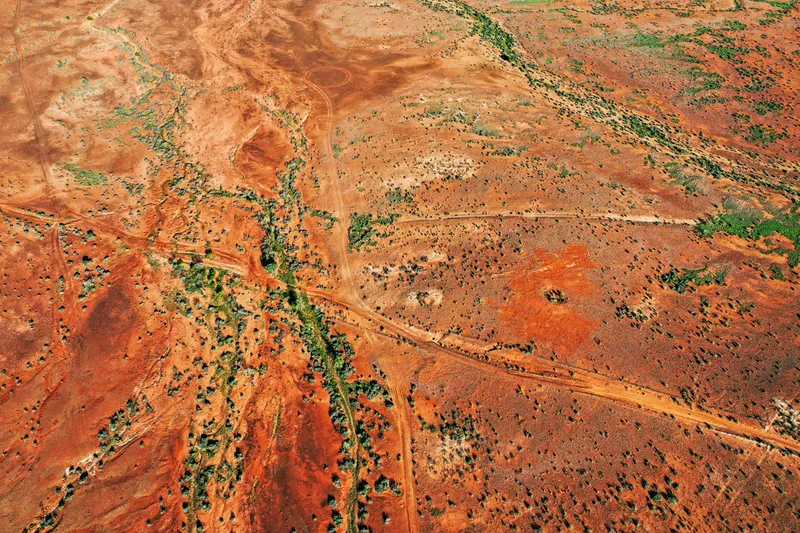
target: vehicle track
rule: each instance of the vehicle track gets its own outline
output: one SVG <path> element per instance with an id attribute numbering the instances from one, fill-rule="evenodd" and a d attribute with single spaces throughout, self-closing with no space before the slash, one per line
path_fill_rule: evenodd
<path id="1" fill-rule="evenodd" d="M 13 36 L 14 45 L 18 56 L 17 69 L 29 114 L 34 130 L 34 135 L 37 146 L 37 153 L 39 164 L 44 179 L 45 191 L 47 195 L 53 202 L 53 208 L 57 210 L 58 208 L 52 183 L 53 181 L 48 162 L 45 155 L 47 152 L 43 137 L 43 130 L 38 113 L 32 99 L 31 93 L 24 74 L 25 57 L 22 43 L 19 31 L 19 20 L 21 11 L 22 1 L 18 0 L 16 2 L 11 32 Z"/>
<path id="2" fill-rule="evenodd" d="M 615 213 L 588 213 L 563 211 L 543 212 L 521 212 L 506 211 L 491 213 L 457 213 L 429 216 L 403 216 L 392 224 L 398 225 L 431 223 L 447 221 L 487 219 L 566 219 L 619 221 L 623 222 L 645 224 L 681 225 L 694 226 L 698 222 L 694 219 L 678 218 L 667 218 L 656 215 L 630 215 Z"/>
<path id="3" fill-rule="evenodd" d="M 628 382 L 623 382 L 576 367 L 548 360 L 538 360 L 538 369 L 521 371 L 507 369 L 476 358 L 476 354 L 469 353 L 456 347 L 444 345 L 441 339 L 429 332 L 407 325 L 401 325 L 377 313 L 359 299 L 356 304 L 313 287 L 298 285 L 306 294 L 336 303 L 392 333 L 398 338 L 409 341 L 430 351 L 440 353 L 463 362 L 475 368 L 500 377 L 522 379 L 553 386 L 561 389 L 618 402 L 659 414 L 666 414 L 686 422 L 707 426 L 717 432 L 755 441 L 762 441 L 777 447 L 800 453 L 800 443 L 791 438 L 757 425 L 745 424 L 731 420 L 732 415 L 718 410 L 697 410 L 681 404 L 671 395 Z M 158 241 L 135 235 L 94 220 L 95 229 L 120 237 L 140 250 L 154 249 L 162 253 L 171 254 L 177 253 L 203 255 L 206 251 L 204 246 L 181 243 Z M 243 265 L 237 255 L 221 250 L 212 250 L 213 258 L 204 259 L 210 264 L 246 276 L 250 273 L 249 265 Z M 41 220 L 38 216 L 23 212 L 18 214 Z M 495 345 L 486 345 L 487 352 Z"/>
<path id="4" fill-rule="evenodd" d="M 343 74 L 343 78 L 338 82 L 327 84 L 322 84 L 316 83 L 317 87 L 324 88 L 337 88 L 349 83 L 352 77 L 350 71 L 342 67 L 334 66 L 320 66 L 322 67 L 317 67 L 309 71 L 306 75 L 306 80 L 310 81 L 311 76 L 315 73 L 323 71 L 335 71 Z"/>
<path id="5" fill-rule="evenodd" d="M 340 67 L 320 67 L 306 73 L 305 81 L 322 99 L 325 105 L 324 152 L 325 158 L 323 162 L 333 193 L 336 215 L 340 222 L 334 228 L 333 240 L 339 260 L 343 289 L 350 299 L 358 303 L 362 313 L 375 313 L 364 302 L 359 299 L 348 257 L 349 248 L 347 226 L 350 215 L 344 204 L 340 180 L 332 146 L 331 138 L 333 114 L 333 105 L 330 98 L 322 87 L 310 80 L 313 73 L 323 68 L 330 68 L 345 72 L 344 80 L 327 87 L 339 87 L 350 81 L 351 75 L 347 70 Z M 407 526 L 409 533 L 418 533 L 416 502 L 413 469 L 413 464 L 411 460 L 410 429 L 407 420 L 407 411 L 403 411 L 396 417 L 402 444 L 401 462 L 403 467 L 405 508 L 406 508 Z M 387 383 L 398 407 L 407 408 L 405 396 L 397 394 L 399 389 L 387 379 Z M 369 342 L 375 343 L 374 333 L 365 329 L 364 334 Z M 306 294 L 319 293 L 319 291 L 301 287 Z"/>
<path id="6" fill-rule="evenodd" d="M 405 395 L 397 385 L 390 386 L 390 391 L 397 415 L 395 418 L 402 446 L 401 461 L 403 469 L 403 492 L 408 529 L 409 533 L 418 533 L 419 529 L 417 521 L 417 510 L 416 505 L 415 482 L 413 470 L 411 442 L 411 433 L 409 421 L 409 406 Z"/>
<path id="7" fill-rule="evenodd" d="M 401 339 L 411 341 L 418 346 L 458 360 L 472 367 L 505 379 L 518 379 L 549 385 L 559 389 L 601 398 L 653 413 L 667 415 L 688 423 L 704 425 L 717 432 L 752 441 L 768 443 L 776 447 L 800 453 L 800 443 L 790 437 L 764 429 L 759 425 L 744 424 L 730 419 L 735 415 L 716 409 L 697 410 L 684 405 L 674 396 L 638 385 L 634 383 L 621 381 L 577 367 L 538 358 L 532 362 L 535 369 L 522 371 L 505 368 L 477 359 L 475 355 L 451 346 L 445 346 L 433 334 L 408 326 L 401 326 L 371 310 L 364 311 L 364 305 L 355 305 L 332 297 L 323 291 L 305 287 L 305 293 L 331 300 L 393 333 Z"/>
<path id="8" fill-rule="evenodd" d="M 445 346 L 431 333 L 408 326 L 401 326 L 372 310 L 358 295 L 353 283 L 353 276 L 348 257 L 346 221 L 349 214 L 344 206 L 338 173 L 333 156 L 331 137 L 333 107 L 330 98 L 322 88 L 310 80 L 306 75 L 306 81 L 322 98 L 326 106 L 325 127 L 325 164 L 340 221 L 344 221 L 334 231 L 334 242 L 339 256 L 343 288 L 350 302 L 338 302 L 344 306 L 399 336 L 412 341 L 431 351 L 446 354 L 472 366 L 502 377 L 514 377 L 551 385 L 574 392 L 618 402 L 659 414 L 665 414 L 687 422 L 704 425 L 720 433 L 771 444 L 778 447 L 800 452 L 800 444 L 789 437 L 766 431 L 759 426 L 744 425 L 734 421 L 718 411 L 699 411 L 679 404 L 677 398 L 633 384 L 624 383 L 591 372 L 549 361 L 546 365 L 553 367 L 556 372 L 544 368 L 537 372 L 508 370 L 476 359 L 471 355 L 454 348 Z M 597 213 L 561 212 L 521 214 L 510 212 L 489 214 L 464 214 L 443 215 L 437 219 L 520 218 L 575 218 L 600 219 L 639 223 L 674 224 L 692 226 L 697 222 L 692 219 L 667 219 L 654 215 L 627 215 L 611 213 Z M 400 223 L 429 222 L 430 218 L 401 219 Z M 306 294 L 321 296 L 323 292 L 310 287 L 303 287 Z"/>
<path id="9" fill-rule="evenodd" d="M 336 215 L 340 222 L 333 227 L 333 240 L 336 247 L 336 252 L 339 257 L 341 276 L 345 290 L 352 297 L 356 298 L 357 294 L 352 284 L 352 273 L 348 256 L 348 245 L 347 226 L 350 214 L 344 204 L 340 180 L 332 146 L 331 134 L 332 128 L 333 106 L 330 98 L 322 87 L 310 80 L 310 75 L 314 70 L 306 74 L 305 81 L 310 87 L 320 95 L 326 107 L 324 134 L 324 159 L 322 163 L 329 178 L 329 184 L 333 191 L 333 197 L 335 204 Z M 355 302 L 359 300 L 354 298 Z"/>

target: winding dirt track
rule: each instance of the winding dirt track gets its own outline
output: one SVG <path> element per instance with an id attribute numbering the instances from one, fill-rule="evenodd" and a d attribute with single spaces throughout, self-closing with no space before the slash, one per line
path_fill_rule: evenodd
<path id="1" fill-rule="evenodd" d="M 357 294 L 352 284 L 352 273 L 349 262 L 348 253 L 348 244 L 347 225 L 350 214 L 344 204 L 340 181 L 334 155 L 331 137 L 333 113 L 333 106 L 330 98 L 322 87 L 310 80 L 313 70 L 305 76 L 305 82 L 321 96 L 326 108 L 324 134 L 324 156 L 322 164 L 328 177 L 329 185 L 333 192 L 336 212 L 335 214 L 341 223 L 334 225 L 333 231 L 334 241 L 339 261 L 339 266 L 344 287 L 350 297 L 358 302 Z"/>
<path id="2" fill-rule="evenodd" d="M 313 73 L 320 69 L 314 69 L 306 74 L 305 82 L 320 95 L 326 108 L 324 135 L 324 159 L 323 163 L 335 201 L 336 215 L 340 222 L 334 226 L 333 240 L 340 262 L 339 266 L 342 279 L 342 289 L 348 301 L 357 303 L 344 305 L 358 314 L 373 320 L 382 318 L 359 298 L 348 256 L 349 247 L 347 226 L 349 222 L 350 214 L 344 204 L 340 180 L 331 141 L 333 113 L 333 104 L 324 89 L 310 79 Z M 407 532 L 418 533 L 419 529 L 417 518 L 416 500 L 411 447 L 411 430 L 408 421 L 408 407 L 405 396 L 396 383 L 388 382 L 389 388 L 398 411 L 396 419 L 402 443 L 401 460 L 403 470 L 405 511 L 407 520 Z M 302 287 L 306 294 L 320 296 L 325 293 L 314 288 Z M 350 80 L 350 74 L 346 70 L 334 67 L 346 73 L 343 81 L 331 86 L 336 87 L 343 85 Z M 374 344 L 376 334 L 367 328 L 364 332 L 367 339 Z"/>
<path id="3" fill-rule="evenodd" d="M 336 214 L 340 221 L 334 229 L 334 241 L 339 259 L 344 292 L 347 301 L 336 299 L 337 303 L 400 337 L 430 351 L 440 353 L 502 378 L 529 381 L 624 404 L 628 406 L 672 417 L 681 422 L 702 425 L 718 433 L 767 444 L 800 453 L 800 443 L 789 437 L 765 429 L 758 425 L 740 423 L 731 415 L 715 410 L 699 410 L 683 405 L 676 397 L 634 384 L 623 382 L 582 369 L 550 361 L 536 360 L 532 370 L 511 370 L 477 359 L 474 355 L 455 347 L 445 345 L 431 333 L 406 325 L 400 325 L 380 315 L 363 302 L 355 289 L 352 270 L 349 263 L 346 225 L 350 215 L 344 205 L 337 168 L 333 155 L 331 137 L 333 106 L 324 89 L 310 80 L 310 71 L 305 82 L 321 96 L 326 108 L 324 139 L 325 158 L 323 162 L 336 205 Z M 454 220 L 472 220 L 492 218 L 609 220 L 631 223 L 695 226 L 695 219 L 665 218 L 655 215 L 629 215 L 613 213 L 550 212 L 538 213 L 497 212 L 484 214 L 474 213 L 457 213 L 431 217 L 405 217 L 395 223 L 412 224 Z M 410 459 L 405 452 L 403 459 L 408 486 L 413 485 L 413 470 L 407 463 Z M 332 300 L 330 294 L 312 287 L 302 287 L 307 294 Z M 416 521 L 409 518 L 409 531 Z M 493 347 L 487 345 L 486 352 Z"/>
<path id="4" fill-rule="evenodd" d="M 643 409 L 656 414 L 667 415 L 685 423 L 703 425 L 716 432 L 753 441 L 766 443 L 776 447 L 800 453 L 800 443 L 789 437 L 763 428 L 755 423 L 742 423 L 735 420 L 733 414 L 714 409 L 697 410 L 687 406 L 671 395 L 628 382 L 621 381 L 583 369 L 548 360 L 534 359 L 528 370 L 512 370 L 478 359 L 476 354 L 472 354 L 457 347 L 444 345 L 441 340 L 429 332 L 394 322 L 363 305 L 353 305 L 348 302 L 333 298 L 326 292 L 306 286 L 305 293 L 333 301 L 390 332 L 397 338 L 409 341 L 421 348 L 453 358 L 472 367 L 504 379 L 529 381 L 624 404 L 632 408 Z M 486 345 L 486 352 L 494 347 Z"/>
<path id="5" fill-rule="evenodd" d="M 342 288 L 350 302 L 358 302 L 359 313 L 367 315 L 374 313 L 358 296 L 348 255 L 348 235 L 347 226 L 350 215 L 344 204 L 340 180 L 331 141 L 333 113 L 333 105 L 330 98 L 322 87 L 311 80 L 313 73 L 321 69 L 310 70 L 306 75 L 305 82 L 321 96 L 326 108 L 324 132 L 324 159 L 322 163 L 329 181 L 335 203 L 336 215 L 340 222 L 333 227 L 333 241 L 336 248 L 335 252 L 338 257 L 342 280 Z M 388 383 L 395 404 L 399 410 L 396 419 L 402 443 L 401 460 L 403 470 L 405 511 L 407 519 L 407 529 L 409 533 L 418 533 L 415 486 L 411 456 L 411 438 L 406 399 L 396 384 Z M 351 76 L 348 70 L 338 67 L 330 67 L 345 73 L 343 80 L 328 87 L 339 87 L 350 81 Z M 368 341 L 375 343 L 374 332 L 365 329 L 364 333 Z M 306 294 L 320 294 L 319 290 L 302 287 Z"/>
<path id="6" fill-rule="evenodd" d="M 326 106 L 325 127 L 325 168 L 334 197 L 339 222 L 334 229 L 334 240 L 339 258 L 344 291 L 349 301 L 338 300 L 339 304 L 404 339 L 412 341 L 425 349 L 455 358 L 474 367 L 500 377 L 528 380 L 570 391 L 618 402 L 654 413 L 670 416 L 687 423 L 704 425 L 716 432 L 754 441 L 767 443 L 780 448 L 800 452 L 800 443 L 789 437 L 766 430 L 757 425 L 738 423 L 729 415 L 713 410 L 700 411 L 681 404 L 672 396 L 633 384 L 621 382 L 599 374 L 549 361 L 538 361 L 540 368 L 533 371 L 519 371 L 509 370 L 477 359 L 472 355 L 455 347 L 446 346 L 432 333 L 405 325 L 400 325 L 380 315 L 363 302 L 355 289 L 352 270 L 349 263 L 346 225 L 350 215 L 344 205 L 331 140 L 333 105 L 323 88 L 311 81 L 309 72 L 305 82 L 320 95 Z M 496 218 L 520 218 L 525 219 L 558 218 L 606 220 L 635 223 L 684 225 L 691 226 L 696 224 L 695 219 L 671 219 L 653 215 L 628 215 L 612 213 L 551 212 L 547 213 L 526 213 L 500 212 L 487 214 L 457 213 L 433 217 L 404 218 L 397 222 L 402 224 L 425 223 L 433 221 Z M 303 287 L 307 294 L 330 299 L 329 294 L 312 287 Z M 403 456 L 404 463 L 411 459 Z"/>
<path id="7" fill-rule="evenodd" d="M 477 358 L 479 355 L 449 344 L 428 331 L 395 322 L 374 311 L 361 300 L 353 297 L 352 278 L 347 278 L 345 285 L 349 290 L 349 298 L 336 297 L 321 289 L 305 286 L 300 287 L 306 294 L 337 304 L 391 333 L 396 338 L 411 342 L 421 348 L 453 358 L 472 367 L 504 379 L 523 380 L 625 404 L 631 407 L 673 417 L 681 422 L 703 425 L 719 433 L 763 443 L 800 453 L 800 443 L 791 438 L 753 423 L 742 423 L 735 420 L 733 414 L 711 409 L 699 410 L 686 406 L 673 396 L 632 383 L 624 382 L 583 369 L 547 360 L 535 360 L 528 370 L 510 370 Z M 157 241 L 131 234 L 93 219 L 95 229 L 116 236 L 140 249 L 150 249 L 163 253 L 204 254 L 205 247 Z M 249 264 L 242 264 L 239 256 L 219 250 L 212 250 L 214 258 L 206 260 L 210 265 L 225 269 L 250 278 L 254 273 Z M 403 457 L 407 488 L 413 484 L 413 471 L 410 465 L 410 429 L 403 432 L 404 450 Z M 8 215 L 41 222 L 43 217 L 15 207 L 5 206 L 1 209 Z M 495 347 L 488 344 L 483 347 L 484 354 Z M 413 531 L 413 525 L 409 521 L 409 529 Z M 401 396 L 397 404 L 405 399 Z M 376 334 L 367 330 L 367 334 Z"/>

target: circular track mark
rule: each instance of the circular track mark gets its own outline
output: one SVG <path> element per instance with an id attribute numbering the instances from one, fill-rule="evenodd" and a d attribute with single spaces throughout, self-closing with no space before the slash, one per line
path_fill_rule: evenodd
<path id="1" fill-rule="evenodd" d="M 348 83 L 352 77 L 351 73 L 346 68 L 335 66 L 322 66 L 310 70 L 306 75 L 306 79 L 318 86 L 322 88 L 333 88 L 340 87 Z"/>

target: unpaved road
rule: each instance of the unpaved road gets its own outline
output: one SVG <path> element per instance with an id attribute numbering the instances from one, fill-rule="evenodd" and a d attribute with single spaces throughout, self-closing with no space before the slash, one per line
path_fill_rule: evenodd
<path id="1" fill-rule="evenodd" d="M 339 260 L 339 268 L 342 281 L 342 291 L 349 302 L 356 302 L 357 313 L 372 318 L 381 317 L 360 299 L 349 261 L 348 227 L 350 215 L 344 204 L 339 173 L 334 154 L 331 137 L 332 133 L 333 106 L 331 100 L 322 87 L 311 81 L 312 70 L 306 75 L 305 82 L 319 94 L 325 105 L 326 110 L 324 132 L 324 159 L 322 163 L 335 204 L 335 215 L 340 221 L 333 227 L 333 240 L 336 254 Z M 402 463 L 404 483 L 403 490 L 408 533 L 419 533 L 412 457 L 408 405 L 406 398 L 398 386 L 391 378 L 387 376 L 387 384 L 396 407 L 396 423 L 399 430 L 402 447 L 400 458 Z M 313 288 L 303 287 L 306 294 L 318 296 L 323 292 Z M 368 341 L 375 343 L 375 334 L 368 329 L 363 331 Z M 349 82 L 350 76 L 346 70 L 340 69 L 347 73 L 342 84 Z M 352 308 L 354 304 L 350 303 L 346 307 Z"/>
<path id="2" fill-rule="evenodd" d="M 708 426 L 717 432 L 771 444 L 775 446 L 800 453 L 800 442 L 754 423 L 742 423 L 729 419 L 730 415 L 714 410 L 697 410 L 679 403 L 677 399 L 669 395 L 630 383 L 624 383 L 609 377 L 550 361 L 542 362 L 541 367 L 521 372 L 506 369 L 478 359 L 472 354 L 456 346 L 446 345 L 435 334 L 404 324 L 399 324 L 374 311 L 358 297 L 352 283 L 352 271 L 343 268 L 342 272 L 347 274 L 344 285 L 348 290 L 347 297 L 335 297 L 325 291 L 312 287 L 302 287 L 307 294 L 336 303 L 392 333 L 397 337 L 410 341 L 429 351 L 456 358 L 466 364 L 501 377 L 529 380 L 567 390 L 619 402 L 655 413 L 673 416 L 680 421 Z M 145 237 L 132 235 L 94 219 L 93 228 L 117 236 L 139 248 L 154 249 L 163 253 L 186 253 L 203 254 L 203 247 L 149 240 Z M 214 259 L 207 259 L 209 264 L 246 276 L 251 272 L 250 265 L 241 264 L 239 256 L 219 250 L 213 250 Z M 18 208 L 4 206 L 3 210 L 11 216 L 41 220 L 40 216 Z M 337 239 L 340 251 L 346 259 L 347 243 Z M 486 345 L 485 352 L 494 347 Z M 347 236 L 344 230 L 342 237 L 346 241 Z M 405 470 L 412 471 L 409 465 Z"/>
<path id="3" fill-rule="evenodd" d="M 390 393 L 395 406 L 395 411 L 397 415 L 395 419 L 402 444 L 401 460 L 403 468 L 403 492 L 408 528 L 409 533 L 418 533 L 417 513 L 414 475 L 413 470 L 410 426 L 408 421 L 410 417 L 409 406 L 404 393 L 395 385 L 390 387 Z"/>
<path id="4" fill-rule="evenodd" d="M 504 211 L 488 213 L 452 213 L 430 216 L 403 216 L 393 224 L 411 224 L 432 223 L 442 221 L 475 220 L 484 219 L 567 219 L 592 220 L 605 220 L 644 224 L 684 225 L 693 227 L 698 222 L 694 219 L 680 218 L 667 218 L 656 215 L 630 215 L 615 213 L 589 213 L 564 211 L 542 212 L 523 212 Z"/>
<path id="5" fill-rule="evenodd" d="M 563 390 L 592 396 L 624 404 L 633 408 L 642 409 L 658 414 L 671 416 L 684 423 L 703 425 L 719 433 L 770 444 L 776 447 L 800 453 L 800 443 L 790 437 L 765 429 L 755 422 L 743 423 L 731 419 L 734 415 L 713 409 L 698 410 L 685 405 L 673 396 L 632 383 L 619 381 L 611 377 L 549 360 L 532 358 L 528 369 L 524 371 L 511 370 L 476 358 L 476 354 L 471 354 L 456 346 L 446 345 L 432 333 L 395 322 L 370 309 L 361 301 L 358 306 L 334 297 L 323 291 L 312 288 L 304 288 L 307 294 L 333 301 L 401 338 L 412 342 L 421 348 L 456 359 L 463 363 L 501 378 L 530 381 L 547 385 Z M 494 347 L 486 345 L 486 352 Z"/>

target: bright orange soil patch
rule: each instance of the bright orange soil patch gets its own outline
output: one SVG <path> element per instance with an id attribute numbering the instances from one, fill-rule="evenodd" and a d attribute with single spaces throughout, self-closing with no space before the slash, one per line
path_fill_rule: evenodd
<path id="1" fill-rule="evenodd" d="M 574 310 L 571 306 L 569 300 L 579 295 L 583 300 L 593 292 L 587 270 L 600 267 L 590 261 L 586 246 L 570 244 L 560 253 L 544 250 L 535 250 L 531 266 L 515 272 L 510 276 L 508 285 L 514 294 L 508 302 L 495 306 L 501 311 L 500 322 L 512 335 L 528 341 L 535 341 L 537 346 L 551 349 L 560 354 L 570 354 L 585 341 L 599 325 L 597 321 Z M 549 301 L 546 294 L 556 290 L 562 292 L 568 301 L 560 304 Z"/>

